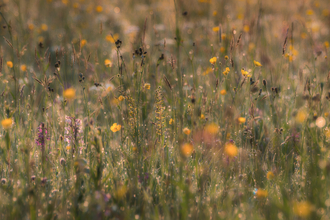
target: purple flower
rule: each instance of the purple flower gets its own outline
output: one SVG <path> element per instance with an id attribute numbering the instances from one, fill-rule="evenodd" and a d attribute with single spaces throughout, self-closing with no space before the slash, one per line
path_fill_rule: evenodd
<path id="1" fill-rule="evenodd" d="M 50 138 L 47 134 L 47 128 L 45 128 L 44 123 L 41 123 L 39 126 L 37 135 L 38 135 L 37 139 L 35 141 L 37 145 L 44 147 L 45 145 L 45 140 L 50 140 Z"/>
<path id="2" fill-rule="evenodd" d="M 145 173 L 144 176 L 138 176 L 139 180 L 140 184 L 141 183 L 148 180 L 149 178 L 149 173 Z"/>
<path id="3" fill-rule="evenodd" d="M 72 145 L 74 151 L 74 145 L 75 147 L 76 143 L 80 143 L 83 144 L 83 140 L 81 139 L 82 127 L 82 123 L 80 119 L 76 119 L 75 117 L 65 116 L 66 125 L 65 130 L 65 134 L 64 138 L 67 143 Z"/>

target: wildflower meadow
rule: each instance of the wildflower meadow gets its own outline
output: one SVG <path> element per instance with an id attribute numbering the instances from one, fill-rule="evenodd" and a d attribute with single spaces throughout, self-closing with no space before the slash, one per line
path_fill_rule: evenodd
<path id="1" fill-rule="evenodd" d="M 306 219 L 330 220 L 330 57 L 330 0 L 70 0 L 1 0 L 0 5 L 0 188 L 0 219 L 21 219 L 25 220 L 48 219 L 112 219 L 116 220 L 145 219 L 233 219 L 237 220 Z"/>

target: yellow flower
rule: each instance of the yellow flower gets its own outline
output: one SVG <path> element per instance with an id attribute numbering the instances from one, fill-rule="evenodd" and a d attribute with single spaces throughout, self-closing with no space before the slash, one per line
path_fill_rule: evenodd
<path id="1" fill-rule="evenodd" d="M 329 43 L 330 42 L 326 41 L 325 40 L 324 45 L 326 48 L 329 48 Z"/>
<path id="2" fill-rule="evenodd" d="M 255 193 L 256 197 L 259 198 L 266 198 L 268 196 L 268 192 L 265 190 L 261 189 L 257 189 L 257 191 Z"/>
<path id="3" fill-rule="evenodd" d="M 330 138 L 330 129 L 329 128 L 325 128 L 325 134 L 326 138 Z"/>
<path id="4" fill-rule="evenodd" d="M 220 52 L 223 53 L 225 52 L 225 48 L 224 47 L 220 47 Z"/>
<path id="5" fill-rule="evenodd" d="M 65 6 L 66 5 L 68 4 L 68 0 L 62 0 L 62 2 Z"/>
<path id="6" fill-rule="evenodd" d="M 145 83 L 144 85 L 144 89 L 148 89 L 149 91 L 150 87 L 150 83 Z"/>
<path id="7" fill-rule="evenodd" d="M 258 67 L 261 67 L 262 66 L 260 62 L 254 60 L 254 65 Z"/>
<path id="8" fill-rule="evenodd" d="M 74 3 L 73 6 L 73 8 L 77 9 L 78 7 L 79 9 L 79 3 Z"/>
<path id="9" fill-rule="evenodd" d="M 214 57 L 210 59 L 209 62 L 214 65 L 216 63 L 217 59 L 218 58 Z"/>
<path id="10" fill-rule="evenodd" d="M 235 144 L 231 142 L 227 142 L 225 145 L 224 151 L 227 156 L 231 158 L 235 157 L 235 155 L 236 157 L 238 153 L 238 149 Z"/>
<path id="11" fill-rule="evenodd" d="M 326 17 L 329 16 L 330 12 L 330 10 L 326 9 L 322 10 L 322 15 Z"/>
<path id="12" fill-rule="evenodd" d="M 186 128 L 183 129 L 183 132 L 187 135 L 188 135 L 192 132 L 191 131 L 190 129 L 186 127 Z"/>
<path id="13" fill-rule="evenodd" d="M 219 27 L 217 26 L 215 27 L 214 27 L 211 29 L 215 32 L 218 32 L 219 31 Z"/>
<path id="14" fill-rule="evenodd" d="M 226 67 L 225 71 L 223 73 L 225 76 L 228 75 L 228 74 L 230 71 L 229 67 Z"/>
<path id="15" fill-rule="evenodd" d="M 116 98 L 114 98 L 109 102 L 113 105 L 118 105 L 119 104 L 119 100 Z"/>
<path id="16" fill-rule="evenodd" d="M 274 179 L 275 176 L 273 172 L 272 171 L 268 171 L 267 174 L 267 179 L 270 180 Z"/>
<path id="17" fill-rule="evenodd" d="M 212 73 L 212 68 L 208 67 L 203 73 L 203 75 L 206 75 L 210 73 L 211 71 Z"/>
<path id="18" fill-rule="evenodd" d="M 219 129 L 217 125 L 213 123 L 212 124 L 208 124 L 205 128 L 205 131 L 210 134 L 214 135 L 214 134 L 218 133 Z"/>
<path id="19" fill-rule="evenodd" d="M 121 125 L 119 125 L 116 123 L 115 123 L 111 126 L 110 130 L 111 128 L 111 131 L 115 133 L 116 132 L 120 130 L 121 129 Z"/>
<path id="20" fill-rule="evenodd" d="M 185 144 L 181 146 L 180 150 L 181 154 L 185 157 L 189 157 L 193 152 L 194 149 L 192 144 L 188 143 L 185 143 Z"/>
<path id="21" fill-rule="evenodd" d="M 30 23 L 31 24 L 28 24 L 29 31 L 30 29 L 32 31 L 34 29 L 34 25 Z"/>
<path id="22" fill-rule="evenodd" d="M 63 97 L 64 97 L 69 100 L 71 100 L 75 98 L 75 93 L 76 93 L 75 89 L 71 88 L 67 89 L 63 92 Z"/>
<path id="23" fill-rule="evenodd" d="M 220 91 L 221 96 L 222 95 L 226 95 L 227 91 L 224 89 Z"/>
<path id="24" fill-rule="evenodd" d="M 108 59 L 107 58 L 104 62 L 106 67 L 112 67 L 112 62 Z"/>
<path id="25" fill-rule="evenodd" d="M 203 119 L 205 119 L 205 115 L 203 114 L 201 114 L 200 118 Z"/>
<path id="26" fill-rule="evenodd" d="M 241 70 L 242 75 L 245 76 L 249 75 L 247 71 L 243 70 L 245 69 L 243 67 Z"/>
<path id="27" fill-rule="evenodd" d="M 173 119 L 170 119 L 169 122 L 170 125 L 172 125 L 174 121 Z"/>
<path id="28" fill-rule="evenodd" d="M 42 24 L 41 27 L 42 32 L 43 31 L 47 31 L 48 30 L 48 26 L 46 24 Z"/>
<path id="29" fill-rule="evenodd" d="M 238 120 L 239 123 L 241 124 L 246 122 L 246 118 L 242 117 L 239 117 Z"/>
<path id="30" fill-rule="evenodd" d="M 21 65 L 21 71 L 25 72 L 27 69 L 26 65 L 22 64 L 24 65 Z"/>
<path id="31" fill-rule="evenodd" d="M 313 210 L 313 208 L 311 204 L 307 201 L 301 201 L 303 202 L 298 202 L 294 204 L 293 209 L 294 214 L 300 217 L 305 218 L 309 216 Z"/>
<path id="32" fill-rule="evenodd" d="M 109 35 L 106 36 L 106 40 L 112 43 L 116 43 L 115 42 L 119 37 L 119 36 L 116 32 L 113 36 Z"/>
<path id="33" fill-rule="evenodd" d="M 9 129 L 13 126 L 12 125 L 13 122 L 11 118 L 8 118 L 1 121 L 1 123 L 3 128 L 5 129 Z"/>
<path id="34" fill-rule="evenodd" d="M 216 16 L 217 15 L 217 11 L 213 11 L 213 16 Z"/>
<path id="35" fill-rule="evenodd" d="M 248 48 L 249 51 L 253 51 L 255 47 L 255 44 L 251 42 L 250 42 L 248 47 L 249 49 Z"/>
<path id="36" fill-rule="evenodd" d="M 248 25 L 244 25 L 243 29 L 245 33 L 246 32 L 249 32 L 250 29 Z"/>
<path id="37" fill-rule="evenodd" d="M 229 58 L 227 55 L 223 58 L 226 60 L 230 59 Z"/>
<path id="38" fill-rule="evenodd" d="M 314 13 L 314 11 L 310 9 L 306 11 L 306 15 L 313 15 Z"/>
<path id="39" fill-rule="evenodd" d="M 221 38 L 223 39 L 221 40 L 225 40 L 226 38 L 226 34 L 222 34 Z"/>
<path id="40" fill-rule="evenodd" d="M 137 147 L 133 147 L 132 149 L 135 153 L 137 151 Z"/>
<path id="41" fill-rule="evenodd" d="M 115 195 L 117 199 L 121 199 L 126 195 L 127 191 L 127 187 L 126 186 L 123 186 L 119 187 L 115 193 Z"/>
<path id="42" fill-rule="evenodd" d="M 95 10 L 97 10 L 95 11 L 99 13 L 103 11 L 103 7 L 99 5 L 98 5 Z"/>
<path id="43" fill-rule="evenodd" d="M 80 43 L 80 46 L 83 47 L 87 44 L 87 40 L 83 39 L 82 39 Z"/>
<path id="44" fill-rule="evenodd" d="M 305 110 L 299 110 L 295 118 L 296 122 L 301 124 L 302 123 L 306 120 L 307 116 L 307 114 Z"/>
<path id="45" fill-rule="evenodd" d="M 9 68 L 13 68 L 13 63 L 11 61 L 7 61 L 7 65 Z"/>
<path id="46" fill-rule="evenodd" d="M 328 117 L 329 115 L 328 111 L 327 113 L 326 111 L 324 114 L 324 117 Z"/>
<path id="47" fill-rule="evenodd" d="M 118 97 L 118 99 L 120 102 L 124 100 L 125 98 L 125 97 L 121 95 L 121 96 Z"/>

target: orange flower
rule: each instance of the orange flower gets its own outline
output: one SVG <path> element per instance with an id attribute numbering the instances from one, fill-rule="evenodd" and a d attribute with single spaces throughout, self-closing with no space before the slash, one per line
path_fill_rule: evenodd
<path id="1" fill-rule="evenodd" d="M 69 100 L 71 100 L 75 98 L 75 91 L 76 93 L 75 89 L 71 88 L 67 89 L 63 92 L 63 97 L 64 97 Z"/>
<path id="2" fill-rule="evenodd" d="M 190 129 L 186 127 L 186 128 L 183 129 L 183 132 L 187 135 L 188 135 L 192 132 L 191 131 Z"/>

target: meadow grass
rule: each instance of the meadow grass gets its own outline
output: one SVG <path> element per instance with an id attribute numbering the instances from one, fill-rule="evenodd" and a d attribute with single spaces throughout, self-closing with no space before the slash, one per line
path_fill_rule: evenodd
<path id="1" fill-rule="evenodd" d="M 0 195 L 0 219 L 252 219 L 330 219 L 330 157 L 329 139 L 330 65 L 328 55 L 330 36 L 330 5 L 328 0 L 276 0 L 140 0 L 111 1 L 101 0 L 2 0 L 0 11 L 1 18 L 0 79 L 0 168 L 1 172 Z"/>

